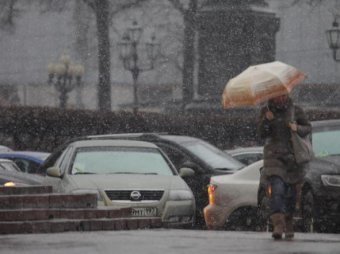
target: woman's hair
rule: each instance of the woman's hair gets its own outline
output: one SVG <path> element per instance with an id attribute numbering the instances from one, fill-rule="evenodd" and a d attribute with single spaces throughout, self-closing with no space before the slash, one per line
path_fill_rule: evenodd
<path id="1" fill-rule="evenodd" d="M 281 109 L 286 109 L 293 103 L 291 98 L 290 98 L 288 94 L 286 96 L 286 100 L 279 103 L 277 102 L 276 98 L 281 97 L 279 96 L 268 100 L 268 106 L 271 110 L 274 109 L 283 110 Z"/>

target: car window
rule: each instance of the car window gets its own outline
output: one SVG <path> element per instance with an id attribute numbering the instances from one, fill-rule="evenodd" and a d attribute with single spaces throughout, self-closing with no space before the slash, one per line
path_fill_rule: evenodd
<path id="1" fill-rule="evenodd" d="M 16 165 L 9 162 L 1 162 L 0 166 L 2 170 L 4 170 L 14 172 L 20 172 L 20 170 Z"/>
<path id="2" fill-rule="evenodd" d="M 24 159 L 15 158 L 13 159 L 14 158 L 10 159 L 13 160 L 20 169 L 22 172 L 26 172 L 26 174 L 29 170 L 29 161 L 28 161 Z"/>
<path id="3" fill-rule="evenodd" d="M 202 141 L 198 141 L 181 143 L 185 147 L 195 155 L 201 159 L 207 164 L 211 166 L 212 168 L 224 170 L 237 170 L 244 167 L 244 165 L 240 162 L 216 147 L 206 142 Z"/>
<path id="4" fill-rule="evenodd" d="M 150 148 L 142 148 L 98 147 L 89 147 L 87 148 L 81 148 L 77 149 L 72 166 L 71 174 L 92 174 L 90 173 L 99 174 L 146 174 L 169 175 L 174 175 L 174 173 L 161 153 L 158 149 Z"/>
<path id="5" fill-rule="evenodd" d="M 184 153 L 174 148 L 167 145 L 157 143 L 157 147 L 158 145 L 168 157 L 178 170 L 180 169 L 184 162 L 188 161 L 191 159 L 184 155 Z"/>
<path id="6" fill-rule="evenodd" d="M 37 173 L 38 170 L 40 166 L 40 164 L 36 162 L 32 161 L 28 161 L 27 173 Z"/>
<path id="7" fill-rule="evenodd" d="M 240 161 L 244 164 L 247 165 L 249 165 L 257 161 L 262 159 L 263 158 L 263 154 L 261 153 L 253 153 L 251 154 L 240 154 L 233 156 L 235 158 Z"/>
<path id="8" fill-rule="evenodd" d="M 339 155 L 340 153 L 340 130 L 336 130 L 332 129 L 334 130 L 327 130 L 315 132 L 313 133 L 312 138 L 313 149 L 315 154 L 315 156 L 319 157 L 333 155 Z"/>

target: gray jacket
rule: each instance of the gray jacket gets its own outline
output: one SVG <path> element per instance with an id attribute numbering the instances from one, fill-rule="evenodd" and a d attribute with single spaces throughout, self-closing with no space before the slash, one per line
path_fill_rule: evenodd
<path id="1" fill-rule="evenodd" d="M 311 132 L 311 125 L 300 107 L 293 105 L 292 101 L 289 98 L 289 102 L 285 108 L 277 108 L 269 102 L 267 106 L 262 108 L 258 123 L 258 130 L 260 137 L 265 139 L 264 154 L 264 168 L 261 175 L 265 178 L 275 175 L 281 177 L 284 182 L 294 184 L 303 181 L 304 173 L 305 173 L 302 167 L 296 164 L 291 143 L 291 135 L 288 125 L 292 120 L 296 122 L 298 126 L 297 129 L 298 134 L 303 137 Z M 265 113 L 268 109 L 274 113 L 274 119 L 270 121 L 265 117 Z M 293 109 L 294 111 L 294 119 L 292 119 L 293 115 Z"/>

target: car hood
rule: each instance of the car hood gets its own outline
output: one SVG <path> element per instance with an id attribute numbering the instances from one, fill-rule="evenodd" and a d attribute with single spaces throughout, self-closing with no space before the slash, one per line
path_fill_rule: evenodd
<path id="1" fill-rule="evenodd" d="M 178 175 L 172 176 L 146 175 L 124 175 L 114 174 L 112 175 L 74 175 L 70 176 L 70 180 L 73 182 L 73 186 L 77 189 L 97 189 L 101 190 L 112 189 L 157 189 L 161 190 L 166 189 L 188 189 L 188 187 L 181 177 L 177 176 Z"/>
<path id="2" fill-rule="evenodd" d="M 340 166 L 340 155 L 332 155 L 334 156 L 330 156 L 320 157 L 319 160 L 334 164 L 338 166 Z"/>
<path id="3" fill-rule="evenodd" d="M 316 168 L 319 170 L 330 173 L 340 173 L 340 155 L 338 156 L 330 156 L 320 157 L 315 159 L 311 162 L 311 166 L 312 168 Z"/>
<path id="4" fill-rule="evenodd" d="M 1 174 L 0 173 L 0 178 L 4 180 L 2 181 L 10 181 L 21 184 L 34 185 L 38 185 L 42 184 L 44 178 L 42 176 L 31 174 L 19 172 L 5 172 Z"/>

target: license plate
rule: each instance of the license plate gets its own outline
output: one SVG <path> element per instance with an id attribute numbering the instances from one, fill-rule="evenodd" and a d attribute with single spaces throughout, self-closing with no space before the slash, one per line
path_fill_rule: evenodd
<path id="1" fill-rule="evenodd" d="M 157 214 L 157 208 L 132 208 L 131 213 L 132 216 L 137 217 L 147 217 L 156 216 Z"/>

